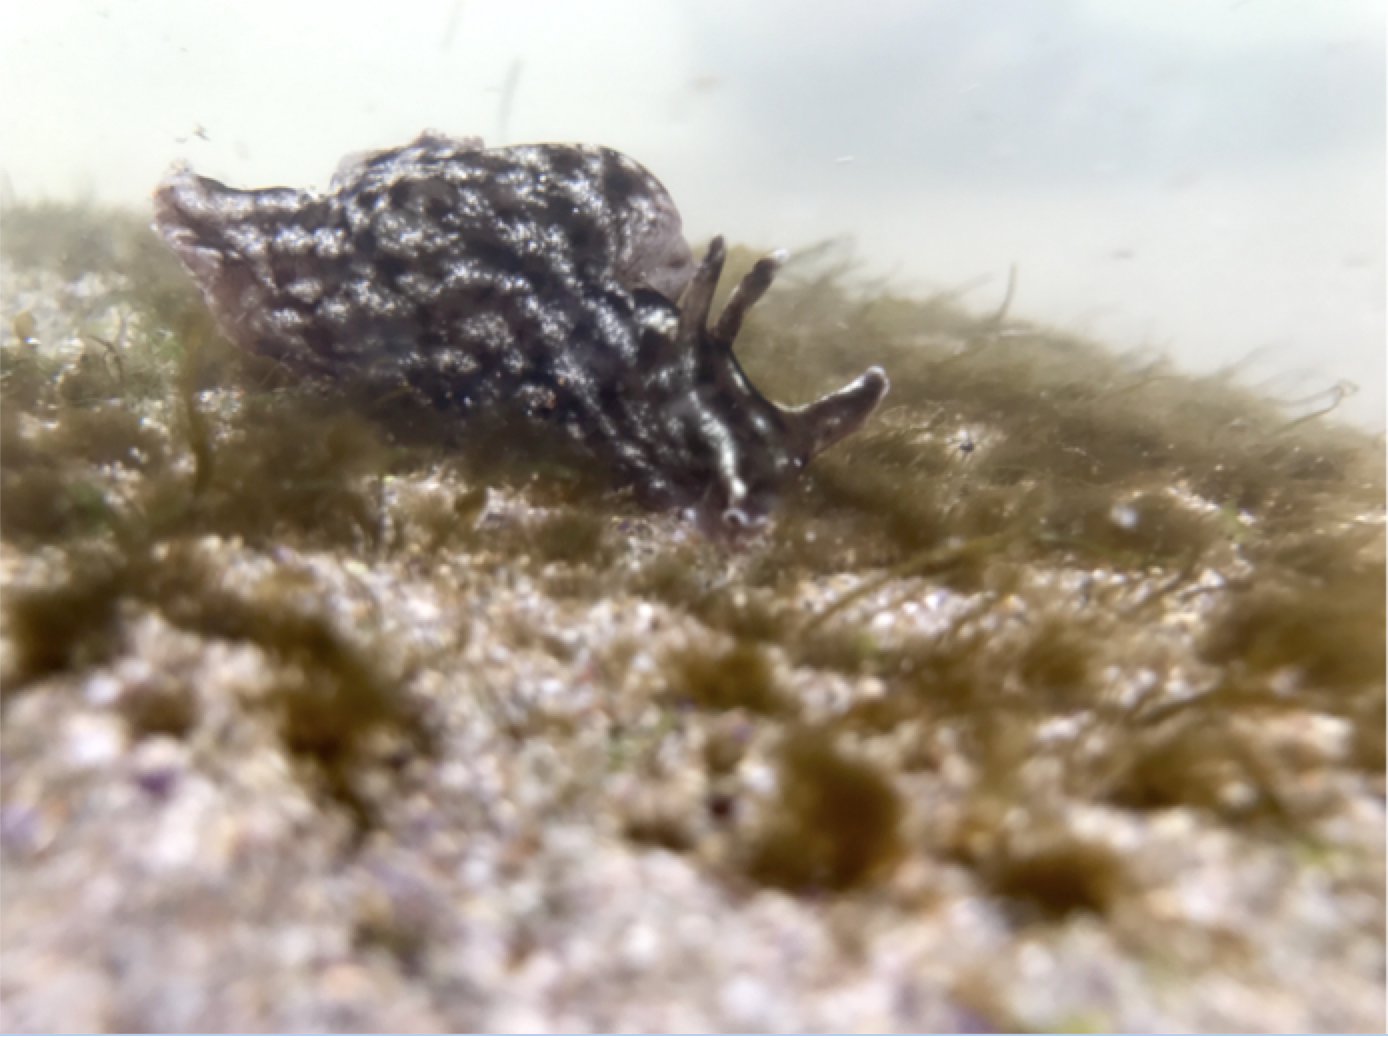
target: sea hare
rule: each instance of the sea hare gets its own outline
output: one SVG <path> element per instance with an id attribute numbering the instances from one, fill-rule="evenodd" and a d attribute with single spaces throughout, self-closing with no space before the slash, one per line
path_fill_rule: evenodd
<path id="1" fill-rule="evenodd" d="M 792 409 L 770 402 L 749 383 L 731 349 L 747 311 L 768 290 L 784 258 L 780 253 L 761 259 L 736 287 L 720 316 L 710 321 L 710 306 L 726 253 L 716 237 L 697 266 L 682 233 L 679 212 L 661 183 L 638 163 L 606 147 L 538 144 L 487 150 L 480 141 L 426 133 L 405 147 L 344 158 L 326 194 L 290 189 L 236 190 L 178 165 L 155 192 L 155 226 L 195 279 L 221 327 L 240 347 L 318 376 L 364 375 L 408 385 L 440 408 L 468 411 L 504 406 L 573 437 L 653 507 L 690 509 L 706 530 L 733 535 L 758 529 L 773 508 L 778 493 L 814 456 L 861 426 L 888 390 L 884 371 L 874 366 L 846 387 L 809 405 Z"/>

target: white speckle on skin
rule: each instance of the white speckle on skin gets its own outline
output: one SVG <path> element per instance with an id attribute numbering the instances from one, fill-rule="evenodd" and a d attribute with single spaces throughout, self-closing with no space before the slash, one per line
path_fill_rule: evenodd
<path id="1" fill-rule="evenodd" d="M 286 225 L 277 232 L 274 238 L 274 247 L 277 252 L 292 256 L 300 256 L 305 255 L 313 251 L 315 243 L 315 238 L 313 234 L 296 225 Z"/>
<path id="2" fill-rule="evenodd" d="M 307 278 L 291 283 L 287 288 L 288 294 L 307 305 L 315 302 L 322 296 L 323 286 L 320 280 L 312 278 Z"/>

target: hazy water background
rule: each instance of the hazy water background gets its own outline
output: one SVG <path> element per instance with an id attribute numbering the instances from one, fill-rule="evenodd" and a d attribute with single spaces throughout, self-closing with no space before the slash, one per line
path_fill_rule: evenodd
<path id="1" fill-rule="evenodd" d="M 1378 0 L 918 0 L 681 2 L 677 0 L 399 0 L 189 2 L 182 0 L 4 0 L 0 5 L 0 182 L 9 199 L 82 198 L 140 206 L 173 159 L 240 187 L 325 185 L 340 155 L 404 142 L 426 126 L 495 143 L 579 140 L 613 145 L 648 165 L 672 190 L 694 241 L 718 232 L 755 246 L 798 246 L 846 235 L 867 268 L 914 292 L 971 284 L 966 303 L 995 307 L 1014 263 L 1021 278 L 1012 314 L 1084 332 L 1121 349 L 1154 347 L 1193 371 L 1249 360 L 1244 377 L 1288 398 L 1351 380 L 1361 388 L 1340 413 L 1377 431 L 1384 428 L 1385 286 L 1385 6 Z"/>

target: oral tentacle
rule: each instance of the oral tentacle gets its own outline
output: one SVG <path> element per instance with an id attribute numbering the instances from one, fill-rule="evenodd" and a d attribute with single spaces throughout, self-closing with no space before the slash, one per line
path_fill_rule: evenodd
<path id="1" fill-rule="evenodd" d="M 839 390 L 800 408 L 782 409 L 783 418 L 802 440 L 806 447 L 806 461 L 821 453 L 861 427 L 871 415 L 888 391 L 890 384 L 883 369 L 874 365 L 856 379 Z"/>

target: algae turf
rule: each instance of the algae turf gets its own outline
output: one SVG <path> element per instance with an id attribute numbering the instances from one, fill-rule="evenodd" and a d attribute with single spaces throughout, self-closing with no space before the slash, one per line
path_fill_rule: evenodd
<path id="1" fill-rule="evenodd" d="M 835 745 L 831 732 L 801 728 L 787 735 L 779 752 L 779 791 L 776 809 L 747 846 L 743 868 L 750 877 L 763 883 L 793 890 L 841 890 L 866 883 L 889 866 L 901 852 L 900 834 L 901 800 L 889 777 L 873 765 L 845 756 Z"/>
<path id="2" fill-rule="evenodd" d="M 381 740 L 402 742 L 416 754 L 429 755 L 435 746 L 420 709 L 405 689 L 410 665 L 386 664 L 366 636 L 346 634 L 309 577 L 286 565 L 244 589 L 232 589 L 217 568 L 215 553 L 178 538 L 115 555 L 83 547 L 70 555 L 64 577 L 9 592 L 6 597 L 7 634 L 16 647 L 17 660 L 5 687 L 8 693 L 56 672 L 94 666 L 117 657 L 125 648 L 123 616 L 151 610 L 179 629 L 209 639 L 246 643 L 261 649 L 270 663 L 268 687 L 254 711 L 265 714 L 289 755 L 304 768 L 308 785 L 345 806 L 361 828 L 370 825 L 376 809 L 360 789 L 356 776 Z M 156 674 L 136 685 L 121 702 L 121 710 L 135 737 L 157 734 L 186 735 L 196 727 L 199 715 L 197 692 L 176 677 Z"/>
<path id="3" fill-rule="evenodd" d="M 289 547 L 377 565 L 458 563 L 473 581 L 533 581 L 563 599 L 656 602 L 694 635 L 655 663 L 667 704 L 701 719 L 747 715 L 774 738 L 779 789 L 758 832 L 740 835 L 731 863 L 744 878 L 797 891 L 871 886 L 914 848 L 966 864 L 991 891 L 1044 917 L 1111 912 L 1129 884 L 1114 856 L 1054 823 L 1071 799 L 1137 812 L 1188 807 L 1239 826 L 1307 828 L 1324 806 L 1298 793 L 1302 779 L 1330 760 L 1279 752 L 1257 728 L 1269 719 L 1327 718 L 1350 729 L 1346 766 L 1382 783 L 1384 698 L 1383 443 L 1322 418 L 1303 422 L 1219 376 L 1197 378 L 998 315 L 978 320 L 945 299 L 915 300 L 858 289 L 847 272 L 792 265 L 750 320 L 738 347 L 751 379 L 775 398 L 809 400 L 871 363 L 885 366 L 894 384 L 883 415 L 815 462 L 764 538 L 734 550 L 670 526 L 642 541 L 620 535 L 618 524 L 646 518 L 581 458 L 500 418 L 465 429 L 398 388 L 309 386 L 232 349 L 212 332 L 197 296 L 146 230 L 120 213 L 22 207 L 6 210 L 3 393 L 0 445 L 0 532 L 24 558 L 55 553 L 58 577 L 6 592 L 7 702 L 47 676 L 78 674 L 122 652 L 130 610 L 151 607 L 188 632 L 258 646 L 277 664 L 276 723 L 285 746 L 323 789 L 370 819 L 357 771 L 376 731 L 428 746 L 402 674 L 381 668 L 371 648 L 302 606 L 302 591 L 269 583 L 236 597 L 198 569 L 178 576 L 179 552 L 211 535 L 270 554 Z M 907 825 L 902 786 L 955 756 L 968 763 L 965 824 L 925 835 Z M 197 709 L 178 689 L 152 689 L 128 708 L 137 731 L 181 735 L 198 727 Z M 829 681 L 878 692 L 811 712 L 800 686 Z M 709 773 L 734 778 L 740 756 L 726 740 L 709 744 Z M 482 522 L 496 489 L 530 507 L 504 523 Z M 1041 822 L 1014 834 L 986 804 L 996 798 Z M 82 276 L 106 287 L 77 305 L 62 287 Z M 688 835 L 660 830 L 660 842 L 702 856 Z M 750 266 L 752 253 L 734 251 L 725 285 Z M 877 742 L 895 750 L 862 756 L 847 748 Z M 599 677 L 614 687 L 627 672 L 616 665 Z"/>
<path id="4" fill-rule="evenodd" d="M 673 691 L 676 697 L 687 698 L 703 710 L 724 711 L 741 707 L 756 714 L 772 716 L 787 714 L 791 706 L 778 686 L 764 650 L 751 642 L 740 642 L 720 654 L 691 650 L 678 655 L 670 664 L 675 681 Z"/>

